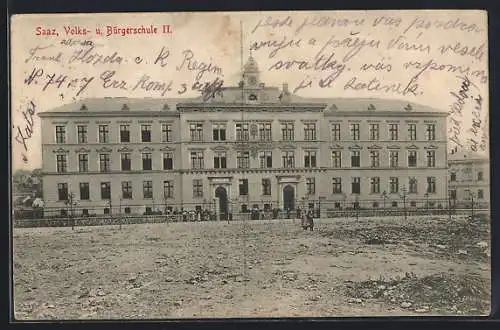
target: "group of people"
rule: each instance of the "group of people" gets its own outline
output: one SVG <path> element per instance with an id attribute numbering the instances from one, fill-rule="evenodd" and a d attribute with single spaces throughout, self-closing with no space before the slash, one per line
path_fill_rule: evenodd
<path id="1" fill-rule="evenodd" d="M 183 208 L 179 208 L 165 210 L 165 214 L 169 220 L 176 222 L 214 221 L 218 220 L 216 212 L 206 209 L 187 210 Z M 276 208 L 272 209 L 261 209 L 255 208 L 244 213 L 248 214 L 247 219 L 254 220 L 263 220 L 278 219 L 280 218 L 281 210 Z M 301 225 L 305 231 L 307 229 L 313 230 L 314 224 L 314 217 L 313 210 L 302 210 L 298 207 L 296 210 L 296 218 L 301 219 Z M 284 211 L 287 219 L 292 219 L 292 210 L 288 209 Z M 233 214 L 228 214 L 221 218 L 233 220 Z"/>
<path id="2" fill-rule="evenodd" d="M 170 210 L 170 209 L 166 211 L 167 217 L 173 219 L 173 221 L 180 222 L 180 221 L 184 222 L 203 221 L 210 221 L 216 220 L 216 214 L 208 209 L 203 210 L 199 209 L 195 210 L 186 210 L 183 208 L 180 209 L 176 208 L 174 210 Z"/>

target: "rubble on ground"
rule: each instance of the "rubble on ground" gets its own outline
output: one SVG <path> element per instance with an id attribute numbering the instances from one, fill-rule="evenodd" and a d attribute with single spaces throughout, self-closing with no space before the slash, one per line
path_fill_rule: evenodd
<path id="1" fill-rule="evenodd" d="M 345 281 L 345 294 L 348 298 L 348 302 L 360 303 L 371 299 L 398 306 L 403 309 L 410 309 L 418 313 L 433 313 L 447 314 L 474 313 L 474 311 L 487 309 L 486 303 L 489 299 L 489 293 L 484 288 L 488 287 L 488 283 L 480 277 L 475 275 L 465 275 L 437 274 L 419 277 L 412 273 L 407 273 L 403 276 L 390 279 L 381 278 L 359 282 Z"/>

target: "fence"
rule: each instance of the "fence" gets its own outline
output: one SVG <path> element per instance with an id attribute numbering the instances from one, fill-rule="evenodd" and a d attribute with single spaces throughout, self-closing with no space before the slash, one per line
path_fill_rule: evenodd
<path id="1" fill-rule="evenodd" d="M 185 204 L 179 205 L 171 204 L 141 205 L 129 205 L 117 208 L 106 206 L 81 207 L 45 208 L 14 210 L 14 227 L 48 227 L 61 226 L 118 225 L 138 223 L 154 223 L 177 222 L 260 220 L 272 220 L 297 218 L 302 211 L 311 212 L 315 218 L 352 218 L 385 216 L 390 217 L 405 217 L 422 215 L 449 216 L 461 214 L 473 216 L 479 212 L 483 213 L 489 211 L 489 205 L 471 200 L 464 201 L 427 199 L 423 200 L 411 199 L 406 199 L 395 202 L 387 200 L 337 200 L 333 201 L 321 200 L 306 200 L 298 201 L 293 209 L 284 210 L 274 207 L 272 203 L 260 201 L 232 202 L 228 203 L 224 211 L 212 204 Z"/>

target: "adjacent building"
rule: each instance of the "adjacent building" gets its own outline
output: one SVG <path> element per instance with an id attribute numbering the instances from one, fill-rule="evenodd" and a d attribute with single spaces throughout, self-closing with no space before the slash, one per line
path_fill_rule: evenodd
<path id="1" fill-rule="evenodd" d="M 455 205 L 467 207 L 473 202 L 479 207 L 489 207 L 490 195 L 490 162 L 488 157 L 477 153 L 467 152 L 458 152 L 454 149 L 448 158 L 449 170 L 449 196 Z"/>
<path id="2" fill-rule="evenodd" d="M 291 93 L 285 83 L 281 88 L 267 86 L 261 82 L 257 63 L 250 57 L 244 68 L 243 78 L 238 86 L 224 88 L 209 100 L 202 98 L 185 99 L 115 98 L 86 99 L 41 113 L 44 184 L 44 198 L 49 208 L 67 210 L 68 200 L 84 212 L 105 213 L 113 212 L 140 213 L 162 208 L 207 209 L 217 210 L 224 217 L 229 213 L 235 213 L 256 207 L 288 209 L 307 207 L 339 208 L 356 206 L 367 207 L 403 207 L 403 202 L 414 206 L 417 200 L 434 200 L 438 203 L 445 202 L 448 194 L 446 123 L 447 113 L 422 105 L 395 100 L 330 98 L 326 99 L 301 98 Z"/>

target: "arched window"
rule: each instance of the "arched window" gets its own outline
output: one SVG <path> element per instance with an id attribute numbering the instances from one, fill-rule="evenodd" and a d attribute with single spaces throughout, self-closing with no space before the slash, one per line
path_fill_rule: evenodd
<path id="1" fill-rule="evenodd" d="M 250 96 L 249 94 L 249 100 L 253 101 L 257 100 L 257 96 L 255 94 L 251 94 Z"/>

